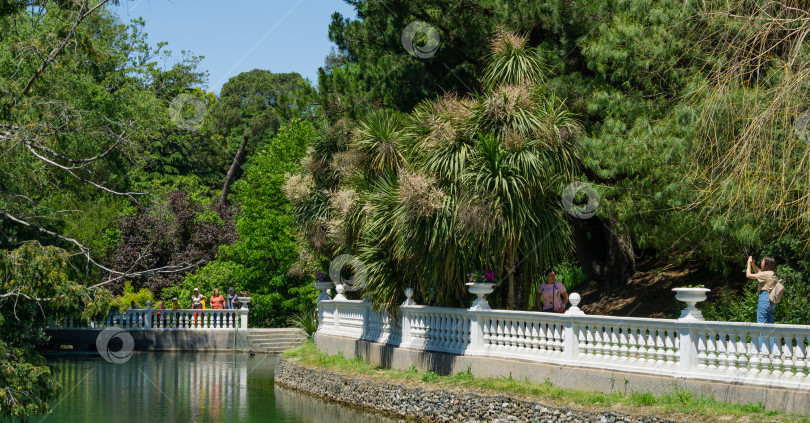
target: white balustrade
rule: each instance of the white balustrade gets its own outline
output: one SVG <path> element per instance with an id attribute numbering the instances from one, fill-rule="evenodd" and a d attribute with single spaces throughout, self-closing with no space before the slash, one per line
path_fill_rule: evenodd
<path id="1" fill-rule="evenodd" d="M 481 328 L 482 339 L 479 351 L 483 354 L 507 357 L 535 359 L 550 358 L 561 358 L 563 354 L 564 338 L 564 320 L 568 320 L 563 315 L 548 313 L 530 313 L 510 311 L 488 311 L 477 313 Z"/>
<path id="2" fill-rule="evenodd" d="M 805 326 L 640 318 L 583 315 L 579 312 L 563 314 L 517 311 L 450 308 L 410 305 L 400 306 L 398 320 L 374 310 L 368 301 L 324 300 L 319 302 L 319 333 L 345 337 L 412 349 L 456 354 L 514 358 L 523 360 L 679 377 L 789 388 L 810 389 L 808 346 L 810 327 Z"/>
<path id="3" fill-rule="evenodd" d="M 243 307 L 242 309 L 183 309 L 173 310 L 148 308 L 137 310 L 128 310 L 122 313 L 113 313 L 99 320 L 90 322 L 80 322 L 71 317 L 51 319 L 48 329 L 101 329 L 114 327 L 129 330 L 175 330 L 179 329 L 198 330 L 231 330 L 247 328 L 247 309 Z"/>
<path id="4" fill-rule="evenodd" d="M 444 352 L 457 353 L 463 353 L 470 343 L 470 324 L 469 313 L 466 309 L 443 308 L 423 306 L 406 306 L 400 308 L 409 329 L 408 333 L 403 335 L 401 346 L 405 347 Z"/>

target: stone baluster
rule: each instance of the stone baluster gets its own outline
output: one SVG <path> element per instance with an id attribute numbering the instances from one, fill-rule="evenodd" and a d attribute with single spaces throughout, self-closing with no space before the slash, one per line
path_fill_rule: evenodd
<path id="1" fill-rule="evenodd" d="M 617 330 L 619 330 L 619 361 L 624 363 L 628 361 L 629 351 L 629 341 L 628 332 L 626 327 L 617 327 Z"/>
<path id="2" fill-rule="evenodd" d="M 802 384 L 806 382 L 806 372 L 807 368 L 806 364 L 807 354 L 805 343 L 807 339 L 806 335 L 796 335 L 796 345 L 794 349 L 794 353 L 795 373 L 794 380 Z"/>
<path id="3" fill-rule="evenodd" d="M 721 374 L 725 374 L 728 368 L 727 343 L 727 331 L 721 329 L 718 333 L 718 338 L 716 342 L 717 360 L 717 373 Z"/>
<path id="4" fill-rule="evenodd" d="M 675 335 L 673 330 L 671 327 L 666 330 L 665 346 L 666 350 L 665 355 L 666 363 L 665 363 L 667 367 L 674 367 L 676 354 L 675 347 Z"/>
<path id="5" fill-rule="evenodd" d="M 530 324 L 527 335 L 529 338 L 527 345 L 527 347 L 531 352 L 535 352 L 540 349 L 540 335 L 539 330 L 540 324 L 537 320 L 532 320 Z"/>
<path id="6" fill-rule="evenodd" d="M 639 351 L 638 344 L 638 338 L 637 327 L 631 324 L 627 325 L 628 351 L 628 363 L 636 363 L 638 360 Z"/>
<path id="7" fill-rule="evenodd" d="M 658 348 L 656 340 L 656 330 L 650 326 L 646 326 L 646 338 L 645 342 L 647 347 L 646 358 L 646 363 L 649 365 L 654 365 L 657 359 L 657 350 Z"/>
<path id="8" fill-rule="evenodd" d="M 781 379 L 785 381 L 793 381 L 795 377 L 795 363 L 793 360 L 793 353 L 794 349 L 793 342 L 795 341 L 795 337 L 792 335 L 787 335 L 784 339 L 785 342 L 782 350 L 783 356 L 783 360 L 782 367 L 783 371 Z"/>
<path id="9" fill-rule="evenodd" d="M 738 331 L 734 329 L 728 330 L 728 341 L 726 351 L 727 361 L 726 374 L 730 376 L 735 376 L 738 368 L 738 358 L 737 354 L 738 342 L 737 340 L 738 336 Z"/>
<path id="10" fill-rule="evenodd" d="M 780 335 L 775 335 L 768 338 L 771 344 L 773 357 L 771 362 L 773 368 L 771 378 L 774 380 L 780 380 L 783 374 L 782 338 Z"/>
<path id="11" fill-rule="evenodd" d="M 740 377 L 744 377 L 748 371 L 748 363 L 749 357 L 748 353 L 747 332 L 743 330 L 736 330 L 735 334 L 737 338 L 736 350 L 737 358 L 736 362 L 737 364 L 737 371 L 735 372 L 735 376 Z"/>
<path id="12" fill-rule="evenodd" d="M 605 358 L 605 332 L 603 327 L 601 324 L 597 324 L 594 329 L 594 359 L 599 360 Z"/>
<path id="13" fill-rule="evenodd" d="M 665 331 L 659 327 L 654 329 L 655 333 L 656 351 L 656 365 L 660 367 L 661 366 L 665 365 L 666 359 Z"/>
<path id="14" fill-rule="evenodd" d="M 558 323 L 553 324 L 553 352 L 556 354 L 562 354 L 563 350 L 562 333 L 562 326 Z"/>
<path id="15" fill-rule="evenodd" d="M 698 339 L 697 346 L 698 353 L 697 354 L 697 369 L 702 371 L 707 369 L 708 365 L 707 344 L 707 332 L 700 328 L 696 328 L 692 327 Z"/>
<path id="16" fill-rule="evenodd" d="M 772 376 L 771 364 L 772 366 L 771 355 L 773 345 L 771 336 L 769 334 L 760 332 L 758 338 L 760 346 L 759 352 L 761 368 L 759 378 L 762 379 L 768 379 Z"/>
<path id="17" fill-rule="evenodd" d="M 755 379 L 759 378 L 761 361 L 760 356 L 760 344 L 758 339 L 759 333 L 757 330 L 750 330 L 746 332 L 750 338 L 750 342 L 748 345 L 747 353 L 749 358 L 749 364 L 748 379 Z"/>
<path id="18" fill-rule="evenodd" d="M 638 346 L 638 356 L 637 361 L 642 364 L 646 364 L 649 350 L 649 346 L 647 342 L 647 331 L 648 329 L 646 325 L 640 325 L 636 338 Z"/>
<path id="19" fill-rule="evenodd" d="M 618 361 L 618 355 L 620 347 L 619 346 L 619 340 L 617 332 L 617 328 L 614 326 L 610 326 L 609 331 L 609 338 L 608 342 L 611 344 L 606 346 L 608 349 L 610 354 L 609 358 L 613 361 Z"/>
<path id="20" fill-rule="evenodd" d="M 709 329 L 707 333 L 706 340 L 707 369 L 708 370 L 713 373 L 715 372 L 717 368 L 716 339 L 717 335 L 713 329 Z"/>

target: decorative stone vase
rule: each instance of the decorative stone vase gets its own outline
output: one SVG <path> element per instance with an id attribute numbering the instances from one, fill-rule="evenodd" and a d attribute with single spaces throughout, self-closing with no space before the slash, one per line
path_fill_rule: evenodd
<path id="1" fill-rule="evenodd" d="M 696 304 L 707 299 L 707 293 L 711 290 L 707 288 L 689 288 L 684 287 L 671 289 L 676 293 L 676 299 L 687 304 L 687 306 L 683 311 L 678 320 L 699 321 L 705 321 L 700 310 L 697 308 Z"/>
<path id="2" fill-rule="evenodd" d="M 246 309 L 249 307 L 247 306 L 251 301 L 251 297 L 236 297 L 236 299 L 242 307 L 238 307 L 242 309 Z M 236 308 L 236 303 L 235 306 Z"/>
<path id="3" fill-rule="evenodd" d="M 491 308 L 485 298 L 485 296 L 493 292 L 495 284 L 493 283 L 485 283 L 475 282 L 473 283 L 467 283 L 468 288 L 469 292 L 477 296 L 470 308 L 472 310 L 488 310 Z"/>
<path id="4" fill-rule="evenodd" d="M 335 284 L 335 287 L 337 294 L 334 298 L 335 301 L 347 301 L 347 298 L 343 295 L 346 291 L 345 285 L 341 284 Z"/>
<path id="5" fill-rule="evenodd" d="M 329 291 L 333 284 L 331 281 L 317 281 L 313 283 L 315 288 L 320 291 L 320 295 L 317 300 L 318 302 L 326 300 L 331 300 L 331 297 L 326 292 Z"/>

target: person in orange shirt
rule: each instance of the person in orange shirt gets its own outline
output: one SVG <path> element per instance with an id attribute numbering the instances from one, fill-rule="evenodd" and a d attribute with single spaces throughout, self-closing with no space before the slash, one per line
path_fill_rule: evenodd
<path id="1" fill-rule="evenodd" d="M 222 310 L 224 307 L 225 297 L 220 294 L 218 289 L 215 288 L 211 297 L 209 301 L 212 309 Z M 218 313 L 215 313 L 213 317 L 214 319 L 214 327 L 218 326 L 217 325 L 217 320 L 219 320 L 221 326 L 222 320 L 222 312 Z"/>

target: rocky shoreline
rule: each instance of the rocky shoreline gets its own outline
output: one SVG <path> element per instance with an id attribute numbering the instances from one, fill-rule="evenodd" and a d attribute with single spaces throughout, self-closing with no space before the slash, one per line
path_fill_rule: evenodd
<path id="1" fill-rule="evenodd" d="M 275 383 L 322 398 L 341 403 L 374 410 L 398 416 L 417 419 L 421 421 L 449 423 L 454 422 L 477 423 L 492 422 L 612 422 L 655 423 L 674 422 L 653 416 L 639 416 L 610 411 L 596 413 L 566 408 L 550 407 L 535 401 L 528 401 L 501 395 L 483 395 L 475 393 L 463 393 L 440 389 L 426 389 L 422 387 L 410 387 L 371 379 L 351 378 L 325 369 L 304 367 L 291 359 L 279 358 L 275 371 Z"/>

